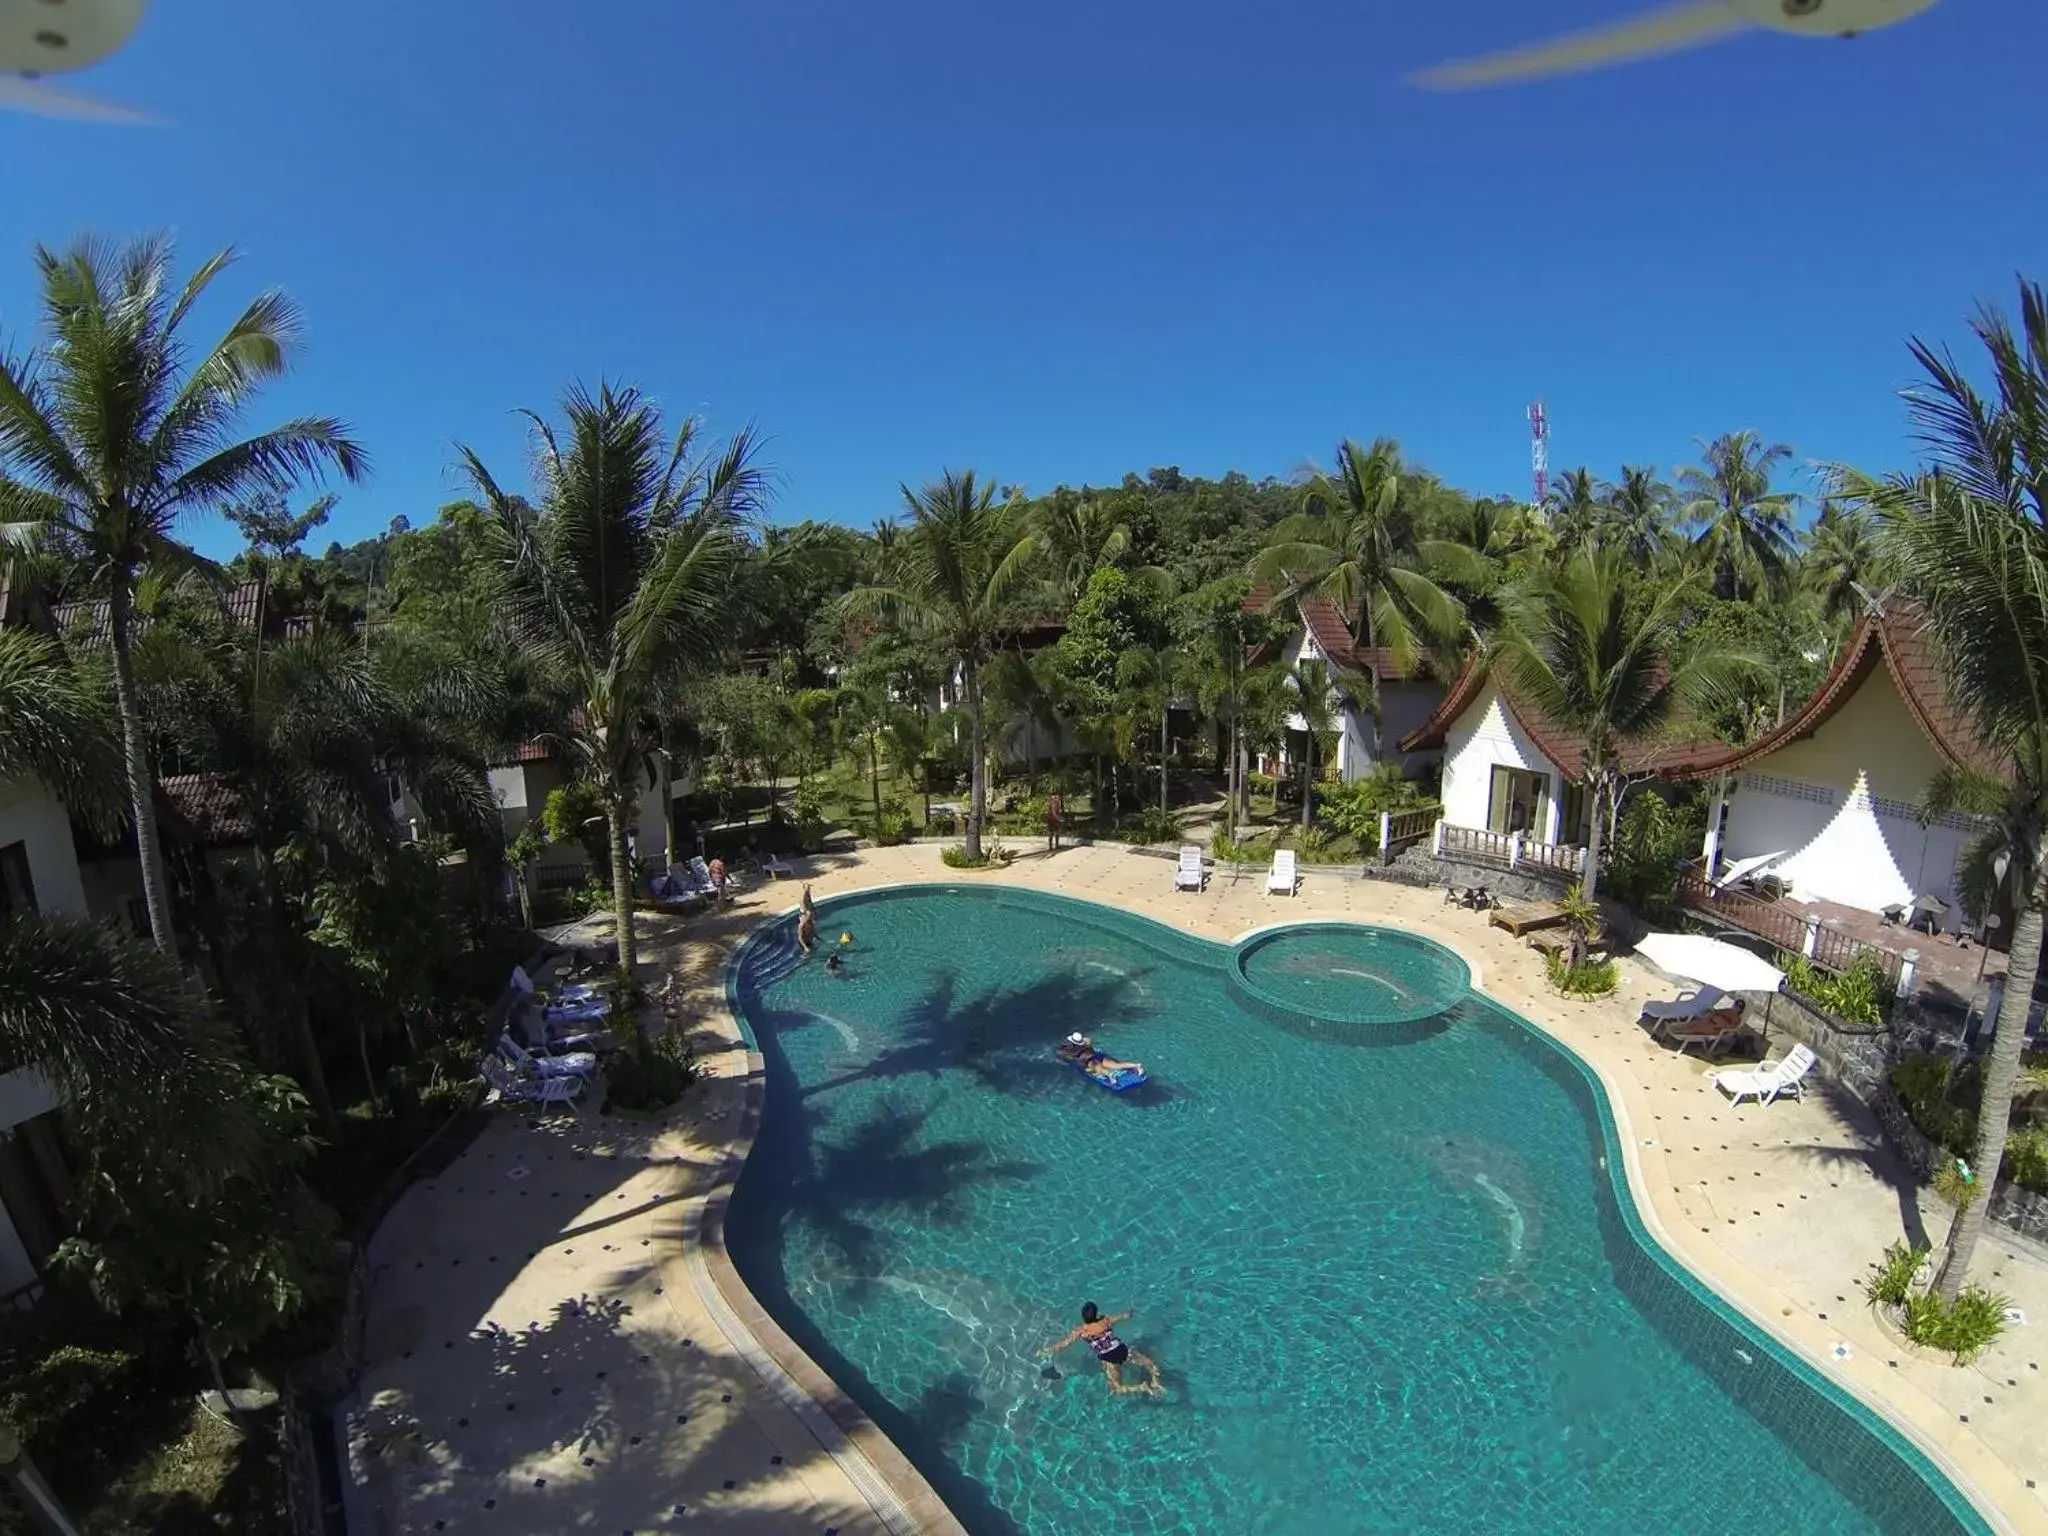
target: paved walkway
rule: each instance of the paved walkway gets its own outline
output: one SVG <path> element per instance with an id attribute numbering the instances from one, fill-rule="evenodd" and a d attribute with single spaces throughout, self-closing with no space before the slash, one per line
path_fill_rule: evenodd
<path id="1" fill-rule="evenodd" d="M 649 956 L 682 980 L 697 1042 L 714 1074 L 662 1126 L 585 1116 L 542 1129 L 509 1114 L 441 1175 L 411 1191 L 376 1236 L 367 1370 L 351 1456 L 373 1531 L 673 1531 L 702 1524 L 747 1533 L 883 1532 L 903 1511 L 874 1493 L 872 1465 L 804 1405 L 703 1278 L 693 1216 L 725 1179 L 751 1064 L 723 1007 L 723 960 L 737 935 L 797 896 L 788 883 L 758 888 L 727 911 L 669 927 Z M 1650 1227 L 1694 1270 L 1817 1367 L 1909 1428 L 2020 1531 L 2048 1531 L 2048 1381 L 2048 1257 L 1995 1236 L 1980 1249 L 1978 1278 L 2010 1294 L 2030 1317 L 1973 1366 L 1960 1369 L 1893 1344 L 1863 1302 L 1859 1283 L 1885 1245 L 1908 1232 L 1941 1239 L 1948 1212 L 1905 1180 L 1860 1104 L 1826 1088 L 1803 1101 L 1731 1110 L 1709 1083 L 1706 1064 L 1654 1045 L 1633 1023 L 1641 1001 L 1669 985 L 1629 963 L 1619 997 L 1586 1004 L 1552 995 L 1533 953 L 1484 921 L 1404 886 L 1308 872 L 1298 898 L 1267 896 L 1262 874 L 1221 872 L 1201 894 L 1173 893 L 1171 861 L 1113 845 L 1031 854 L 998 876 L 948 872 L 930 844 L 815 861 L 816 895 L 912 880 L 1003 880 L 1087 897 L 1225 941 L 1259 924 L 1329 916 L 1395 923 L 1443 940 L 1467 956 L 1486 991 L 1568 1042 L 1606 1082 L 1630 1155 L 1629 1176 Z M 829 1389 L 799 1363 L 795 1374 L 823 1396 Z M 756 1308 L 746 1321 L 773 1335 Z"/>

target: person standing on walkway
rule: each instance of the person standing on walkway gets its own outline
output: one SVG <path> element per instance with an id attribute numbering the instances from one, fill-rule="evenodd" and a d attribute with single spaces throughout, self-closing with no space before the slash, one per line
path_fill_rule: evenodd
<path id="1" fill-rule="evenodd" d="M 1063 818 L 1063 803 L 1059 790 L 1055 788 L 1048 799 L 1046 812 L 1048 835 L 1048 851 L 1056 851 L 1060 846 Z"/>

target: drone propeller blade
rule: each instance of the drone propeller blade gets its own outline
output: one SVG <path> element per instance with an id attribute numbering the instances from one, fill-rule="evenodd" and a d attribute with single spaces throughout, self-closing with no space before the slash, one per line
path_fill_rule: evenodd
<path id="1" fill-rule="evenodd" d="M 127 125 L 155 125 L 159 120 L 147 114 L 122 105 L 73 94 L 21 76 L 0 74 L 0 111 L 19 111 L 47 117 Z"/>
<path id="2" fill-rule="evenodd" d="M 1414 77 L 1417 84 L 1443 90 L 1471 88 L 1595 68 L 1672 52 L 1714 41 L 1751 24 L 1725 0 L 1687 0 L 1680 4 L 1612 26 L 1574 34 L 1551 42 L 1433 68 Z"/>

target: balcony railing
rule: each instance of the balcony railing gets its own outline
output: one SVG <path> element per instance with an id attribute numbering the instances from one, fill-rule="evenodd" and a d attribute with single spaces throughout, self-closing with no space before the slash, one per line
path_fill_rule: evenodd
<path id="1" fill-rule="evenodd" d="M 1438 857 L 1495 865 L 1507 869 L 1571 880 L 1582 877 L 1584 868 L 1584 850 L 1574 845 L 1551 844 L 1533 839 L 1522 833 L 1500 833 L 1485 829 L 1463 827 L 1440 821 L 1436 824 L 1433 849 Z"/>
<path id="2" fill-rule="evenodd" d="M 1862 956 L 1872 956 L 1889 982 L 1897 986 L 1905 961 L 1901 953 L 1825 925 L 1818 919 L 1780 903 L 1729 890 L 1715 891 L 1702 876 L 1689 872 L 1680 877 L 1676 894 L 1682 907 L 1699 916 L 1763 938 L 1788 955 L 1801 955 L 1820 967 L 1838 973 L 1847 970 Z"/>

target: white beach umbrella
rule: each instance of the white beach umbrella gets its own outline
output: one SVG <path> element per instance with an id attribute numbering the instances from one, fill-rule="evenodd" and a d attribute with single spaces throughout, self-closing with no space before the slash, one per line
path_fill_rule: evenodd
<path id="1" fill-rule="evenodd" d="M 1727 991 L 1779 991 L 1785 978 L 1783 972 L 1744 948 L 1721 940 L 1693 934 L 1653 933 L 1641 939 L 1634 948 L 1637 954 L 1666 973 Z"/>

